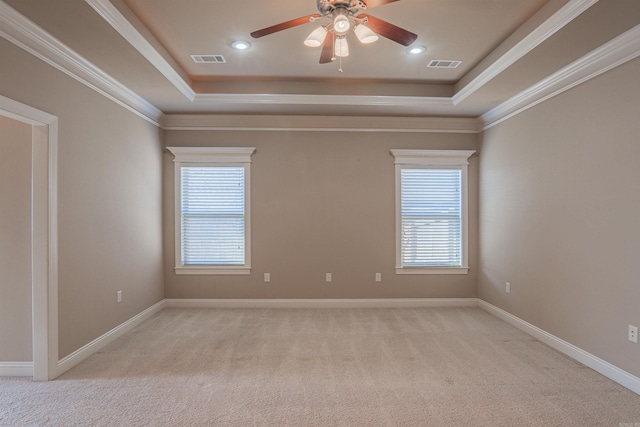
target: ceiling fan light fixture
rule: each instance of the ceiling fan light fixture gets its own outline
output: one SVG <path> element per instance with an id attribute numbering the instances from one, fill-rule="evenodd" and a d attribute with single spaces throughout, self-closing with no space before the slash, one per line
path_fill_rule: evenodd
<path id="1" fill-rule="evenodd" d="M 355 26 L 354 32 L 361 43 L 366 44 L 372 43 L 378 40 L 379 38 L 377 34 L 363 24 Z"/>
<path id="2" fill-rule="evenodd" d="M 338 57 L 345 57 L 349 56 L 349 49 L 347 41 L 345 37 L 343 36 L 344 37 L 340 37 L 336 38 L 335 45 L 335 56 Z"/>
<path id="3" fill-rule="evenodd" d="M 304 44 L 309 47 L 318 47 L 322 45 L 327 35 L 327 31 L 325 27 L 321 26 L 322 27 L 317 28 L 309 34 L 309 36 L 305 39 Z"/>
<path id="4" fill-rule="evenodd" d="M 334 30 L 338 35 L 343 35 L 347 33 L 351 27 L 351 23 L 348 17 L 345 9 L 341 8 L 335 10 L 334 16 L 335 15 L 333 24 Z"/>
<path id="5" fill-rule="evenodd" d="M 243 40 L 235 40 L 237 41 L 233 41 L 231 45 L 232 47 L 233 48 L 237 50 L 246 50 L 250 48 L 251 46 L 252 45 L 248 42 Z"/>

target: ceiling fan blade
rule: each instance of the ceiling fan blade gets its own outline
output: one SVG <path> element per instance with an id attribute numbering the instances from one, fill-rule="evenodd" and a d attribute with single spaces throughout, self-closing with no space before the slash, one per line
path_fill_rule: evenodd
<path id="1" fill-rule="evenodd" d="M 322 45 L 322 50 L 319 63 L 322 64 L 329 63 L 335 60 L 334 55 L 334 48 L 336 36 L 332 31 L 326 35 L 323 46 Z"/>
<path id="2" fill-rule="evenodd" d="M 400 0 L 361 0 L 357 3 L 363 2 L 366 6 L 367 11 L 368 10 L 386 4 L 398 1 Z"/>
<path id="3" fill-rule="evenodd" d="M 259 38 L 268 35 L 290 28 L 308 23 L 313 21 L 322 17 L 322 15 L 318 14 L 309 15 L 281 23 L 259 30 L 255 31 L 250 34 L 253 38 Z"/>
<path id="4" fill-rule="evenodd" d="M 367 14 L 362 14 L 357 17 L 359 19 L 367 19 L 366 26 L 368 27 L 376 33 L 382 36 L 405 46 L 409 46 L 419 37 L 415 34 L 385 21 Z"/>

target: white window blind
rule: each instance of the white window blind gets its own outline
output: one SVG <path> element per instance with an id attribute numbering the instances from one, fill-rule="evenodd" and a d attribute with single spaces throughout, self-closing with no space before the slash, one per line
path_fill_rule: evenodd
<path id="1" fill-rule="evenodd" d="M 462 179 L 462 171 L 459 167 L 454 169 L 444 168 L 401 168 L 401 267 L 461 267 L 463 260 L 463 245 Z"/>
<path id="2" fill-rule="evenodd" d="M 394 149 L 390 151 L 395 159 L 396 185 L 396 274 L 467 274 L 469 270 L 468 243 L 468 173 L 469 158 L 476 152 L 472 150 L 442 150 Z"/>
<path id="3" fill-rule="evenodd" d="M 226 275 L 251 274 L 251 248 L 250 167 L 252 154 L 257 150 L 253 147 L 166 147 L 174 155 L 175 203 L 175 274 L 206 275 Z"/>
<path id="4" fill-rule="evenodd" d="M 232 266 L 245 264 L 245 168 L 241 166 L 182 166 L 181 171 L 181 224 L 182 266 L 202 265 L 227 265 Z"/>

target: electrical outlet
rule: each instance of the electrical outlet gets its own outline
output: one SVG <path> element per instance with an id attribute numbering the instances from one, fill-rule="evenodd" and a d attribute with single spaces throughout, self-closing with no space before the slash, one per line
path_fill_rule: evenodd
<path id="1" fill-rule="evenodd" d="M 381 273 L 375 273 L 375 281 L 377 282 L 381 282 Z"/>
<path id="2" fill-rule="evenodd" d="M 510 293 L 511 291 L 511 284 L 508 282 L 506 282 L 505 285 L 505 291 L 506 293 Z"/>
<path id="3" fill-rule="evenodd" d="M 264 282 L 268 283 L 269 281 L 270 283 L 270 273 L 264 273 Z"/>
<path id="4" fill-rule="evenodd" d="M 122 301 L 122 291 L 120 290 L 118 291 L 117 292 L 117 303 L 121 303 Z"/>
<path id="5" fill-rule="evenodd" d="M 637 326 L 629 325 L 628 328 L 628 340 L 634 343 L 638 344 L 638 328 Z"/>
<path id="6" fill-rule="evenodd" d="M 326 282 L 332 282 L 332 273 L 326 273 L 326 277 L 325 278 Z"/>

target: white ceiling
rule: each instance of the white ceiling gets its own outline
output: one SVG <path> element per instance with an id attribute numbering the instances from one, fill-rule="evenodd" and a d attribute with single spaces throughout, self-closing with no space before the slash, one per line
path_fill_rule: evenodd
<path id="1" fill-rule="evenodd" d="M 370 9 L 367 13 L 416 33 L 418 37 L 414 45 L 426 45 L 427 52 L 416 56 L 408 55 L 404 46 L 384 38 L 371 45 L 360 45 L 353 34 L 349 35 L 350 56 L 339 64 L 319 64 L 320 49 L 308 48 L 301 42 L 320 23 L 310 23 L 256 39 L 250 38 L 251 31 L 317 12 L 315 0 L 282 0 L 275 2 L 248 0 L 241 2 L 206 0 L 4 0 L 0 5 L 9 6 L 127 88 L 166 114 L 267 114 L 337 116 L 479 117 L 597 49 L 640 23 L 640 0 L 401 0 Z M 193 54 L 216 54 L 225 56 L 226 64 L 195 64 L 189 56 Z M 457 69 L 431 69 L 426 66 L 433 59 L 463 61 Z M 230 42 L 238 39 L 249 40 L 253 47 L 246 51 L 234 51 Z"/>

